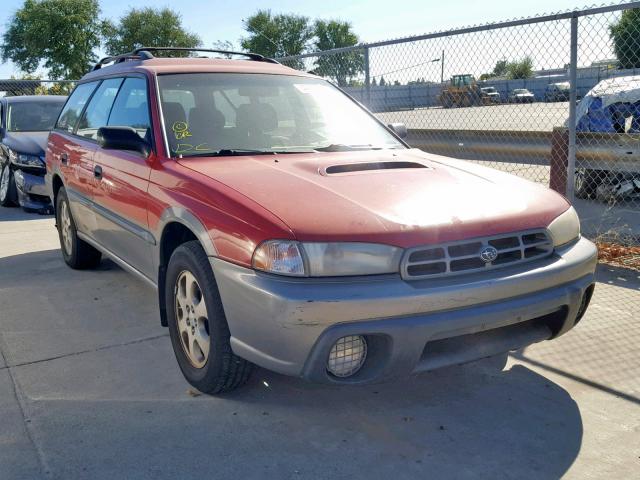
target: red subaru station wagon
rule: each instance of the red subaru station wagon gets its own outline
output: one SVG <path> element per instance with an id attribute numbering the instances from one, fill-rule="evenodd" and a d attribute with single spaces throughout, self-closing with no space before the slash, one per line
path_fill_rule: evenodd
<path id="1" fill-rule="evenodd" d="M 94 268 L 104 255 L 157 289 L 161 324 L 168 327 L 178 364 L 189 383 L 204 392 L 219 393 L 245 383 L 254 365 L 317 382 L 356 384 L 387 379 L 497 355 L 506 361 L 506 352 L 558 336 L 573 328 L 585 312 L 593 290 L 596 255 L 595 245 L 581 237 L 578 216 L 566 199 L 547 188 L 495 170 L 410 148 L 402 139 L 407 130 L 400 124 L 384 125 L 354 100 L 325 80 L 251 53 L 216 52 L 245 59 L 153 56 L 176 49 L 145 48 L 103 60 L 75 87 L 49 137 L 46 153 L 47 184 L 55 210 L 63 258 L 71 268 Z"/>

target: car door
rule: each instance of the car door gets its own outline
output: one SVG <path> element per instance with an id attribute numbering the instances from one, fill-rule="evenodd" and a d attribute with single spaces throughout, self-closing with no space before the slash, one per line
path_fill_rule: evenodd
<path id="1" fill-rule="evenodd" d="M 78 230 L 90 236 L 95 227 L 95 218 L 91 207 L 93 184 L 93 155 L 97 146 L 96 142 L 77 136 L 76 129 L 79 120 L 92 96 L 100 82 L 96 81 L 78 85 L 69 98 L 62 110 L 55 127 L 49 137 L 47 149 L 47 154 L 51 156 L 51 165 L 62 177 L 69 200 L 70 208 Z"/>
<path id="2" fill-rule="evenodd" d="M 139 152 L 98 148 L 95 157 L 95 168 L 99 173 L 95 180 L 95 190 L 94 205 L 98 225 L 97 240 L 119 258 L 149 278 L 154 279 L 152 260 L 152 246 L 155 242 L 153 235 L 149 232 L 147 214 L 148 202 L 148 189 L 151 157 L 145 157 Z M 126 126 L 134 128 L 142 138 L 150 139 L 151 132 L 147 83 L 145 78 L 136 76 L 125 79 L 116 97 L 107 122 L 107 126 Z"/>

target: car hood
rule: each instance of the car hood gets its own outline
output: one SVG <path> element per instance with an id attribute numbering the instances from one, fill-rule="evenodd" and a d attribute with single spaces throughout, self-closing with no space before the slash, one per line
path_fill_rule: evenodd
<path id="1" fill-rule="evenodd" d="M 428 154 L 417 149 L 356 152 L 292 154 L 254 156 L 182 158 L 180 164 L 227 185 L 266 208 L 288 225 L 298 240 L 305 241 L 356 241 L 377 242 L 406 247 L 544 227 L 570 206 L 565 199 L 549 189 L 513 176 L 464 161 Z"/>
<path id="2" fill-rule="evenodd" d="M 2 140 L 2 143 L 16 152 L 44 157 L 44 154 L 49 133 L 48 131 L 39 131 L 37 132 L 8 132 Z"/>

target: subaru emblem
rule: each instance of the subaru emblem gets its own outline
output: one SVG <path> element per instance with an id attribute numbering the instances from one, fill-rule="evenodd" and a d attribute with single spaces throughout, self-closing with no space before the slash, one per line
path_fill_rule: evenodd
<path id="1" fill-rule="evenodd" d="M 488 247 L 483 248 L 480 253 L 480 257 L 485 263 L 489 263 L 495 260 L 498 256 L 498 250 L 495 248 L 491 246 L 486 246 Z"/>

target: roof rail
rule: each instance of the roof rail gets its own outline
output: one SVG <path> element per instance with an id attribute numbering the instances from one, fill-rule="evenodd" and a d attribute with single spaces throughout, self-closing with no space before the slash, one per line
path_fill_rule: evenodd
<path id="1" fill-rule="evenodd" d="M 144 51 L 139 52 L 135 51 L 118 55 L 105 57 L 100 60 L 96 64 L 93 69 L 94 71 L 102 68 L 105 64 L 112 63 L 118 63 L 123 62 L 127 60 L 147 60 L 155 57 L 148 52 Z"/>
<path id="2" fill-rule="evenodd" d="M 119 63 L 128 60 L 147 60 L 155 58 L 151 52 L 181 51 L 192 52 L 200 52 L 217 53 L 225 55 L 235 55 L 244 56 L 253 61 L 272 63 L 279 64 L 279 62 L 275 60 L 256 53 L 211 49 L 189 48 L 183 47 L 140 47 L 130 52 L 119 55 L 106 57 L 102 59 L 94 66 L 93 70 L 97 70 L 107 63 Z"/>

